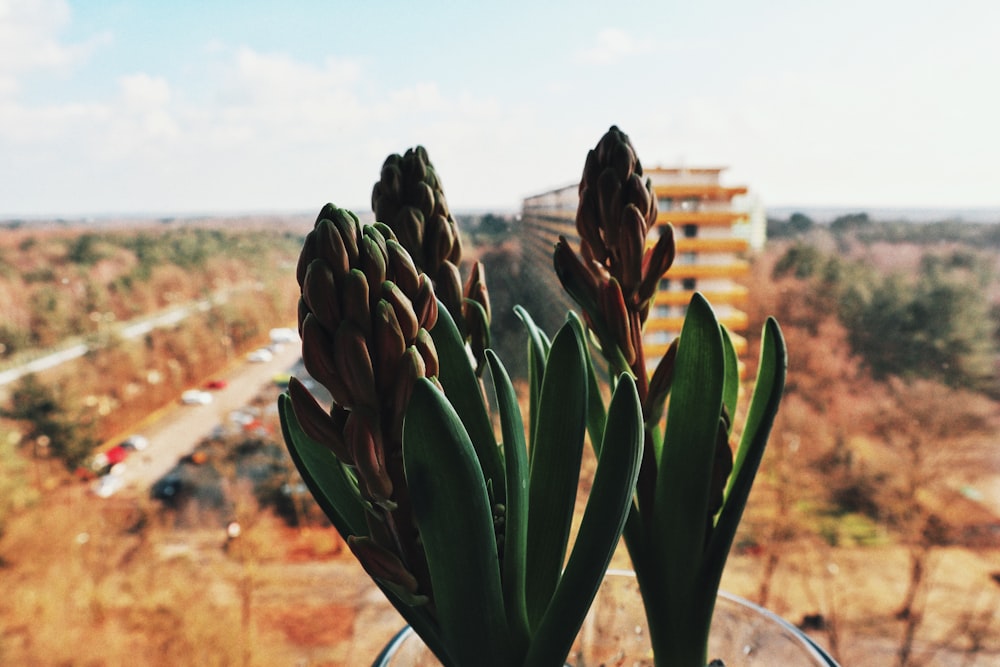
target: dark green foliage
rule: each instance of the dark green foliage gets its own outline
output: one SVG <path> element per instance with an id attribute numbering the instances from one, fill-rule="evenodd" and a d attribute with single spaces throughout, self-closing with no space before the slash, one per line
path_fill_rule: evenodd
<path id="1" fill-rule="evenodd" d="M 768 219 L 767 224 L 767 234 L 769 238 L 793 237 L 804 234 L 812 230 L 815 226 L 815 222 L 809 217 L 802 213 L 796 212 L 791 215 L 788 220 L 772 219 Z"/>
<path id="2" fill-rule="evenodd" d="M 833 220 L 829 228 L 835 233 L 843 233 L 869 226 L 873 223 L 866 212 L 859 212 L 840 216 Z"/>
<path id="3" fill-rule="evenodd" d="M 71 240 L 67 249 L 67 260 L 72 263 L 84 266 L 90 266 L 96 263 L 104 257 L 104 255 L 99 247 L 99 240 L 97 235 L 92 233 L 84 233 Z"/>
<path id="4" fill-rule="evenodd" d="M 20 351 L 29 347 L 31 335 L 29 332 L 9 324 L 2 324 L 0 327 L 0 358 L 6 358 Z"/>
<path id="5" fill-rule="evenodd" d="M 847 330 L 851 348 L 878 381 L 893 376 L 935 379 L 954 387 L 994 391 L 993 367 L 997 352 L 997 323 L 987 294 L 995 277 L 990 260 L 975 251 L 963 249 L 947 254 L 924 252 L 917 275 L 897 273 L 880 274 L 867 262 L 847 260 L 838 255 L 827 255 L 813 245 L 798 243 L 791 246 L 776 264 L 773 273 L 776 278 L 790 276 L 810 282 L 810 300 L 836 314 Z"/>
<path id="6" fill-rule="evenodd" d="M 772 275 L 776 278 L 792 275 L 800 279 L 807 279 L 816 276 L 827 260 L 823 253 L 815 246 L 804 243 L 797 243 L 789 248 L 774 266 Z"/>
<path id="7" fill-rule="evenodd" d="M 33 442 L 38 448 L 47 443 L 47 449 L 50 455 L 60 460 L 71 470 L 76 468 L 90 453 L 96 445 L 91 422 L 83 419 L 69 408 L 71 401 L 59 393 L 56 388 L 43 384 L 33 375 L 27 375 L 13 388 L 9 401 L 9 407 L 0 409 L 0 416 L 22 422 L 26 428 L 22 442 Z"/>

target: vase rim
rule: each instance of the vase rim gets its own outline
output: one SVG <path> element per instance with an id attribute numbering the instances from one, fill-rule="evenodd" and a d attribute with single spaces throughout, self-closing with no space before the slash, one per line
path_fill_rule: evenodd
<path id="1" fill-rule="evenodd" d="M 773 612 L 742 597 L 723 590 L 718 590 L 717 597 L 734 603 L 751 610 L 777 625 L 789 633 L 802 643 L 802 648 L 821 664 L 831 667 L 839 667 L 838 663 L 822 648 L 803 631 L 787 620 Z M 373 666 L 384 665 L 399 649 L 400 645 L 412 636 L 418 637 L 411 626 L 405 625 L 389 641 L 375 659 Z M 634 571 L 626 569 L 608 569 L 605 576 L 620 577 L 635 577 Z"/>

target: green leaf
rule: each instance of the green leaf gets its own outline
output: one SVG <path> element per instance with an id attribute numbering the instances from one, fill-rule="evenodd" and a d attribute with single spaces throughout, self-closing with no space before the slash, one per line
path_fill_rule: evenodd
<path id="1" fill-rule="evenodd" d="M 723 395 L 723 401 L 730 419 L 729 431 L 731 435 L 734 419 L 735 421 L 740 384 L 739 360 L 730 333 L 724 326 L 720 326 L 723 338 L 725 361 L 725 387 Z"/>
<path id="2" fill-rule="evenodd" d="M 301 429 L 294 412 L 288 392 L 279 395 L 278 404 L 282 430 L 289 453 L 304 482 L 318 504 L 345 540 L 349 535 L 368 536 L 368 532 L 363 499 L 358 492 L 356 483 L 342 464 L 329 449 L 313 440 Z M 400 598 L 391 588 L 375 581 L 388 600 L 421 637 L 445 665 L 454 665 L 444 651 L 436 623 L 425 607 L 413 607 Z"/>
<path id="3" fill-rule="evenodd" d="M 496 502 L 505 503 L 505 489 L 503 466 L 490 419 L 485 403 L 480 382 L 470 362 L 463 338 L 447 309 L 439 302 L 437 323 L 430 332 L 439 358 L 439 380 L 456 412 L 460 415 L 461 421 L 471 438 L 486 481 L 492 481 Z"/>
<path id="4" fill-rule="evenodd" d="M 527 353 L 529 390 L 529 420 L 531 431 L 529 438 L 530 442 L 529 456 L 531 456 L 534 448 L 535 428 L 538 422 L 538 406 L 544 369 L 551 345 L 547 336 L 535 323 L 528 312 L 519 305 L 515 305 L 514 310 L 515 314 L 523 323 L 528 334 L 528 349 Z"/>
<path id="5" fill-rule="evenodd" d="M 577 331 L 581 341 L 584 341 L 586 354 L 588 381 L 588 395 L 587 430 L 596 455 L 600 456 L 600 449 L 605 428 L 605 423 L 607 418 L 596 367 L 593 362 L 593 357 L 587 346 L 587 336 L 585 324 L 574 311 L 569 311 L 568 319 Z"/>
<path id="6" fill-rule="evenodd" d="M 707 584 L 717 587 L 733 540 L 764 452 L 783 393 L 787 371 L 787 351 L 782 333 L 776 320 L 768 318 L 763 331 L 757 376 L 740 443 L 734 461 L 734 467 L 726 493 L 726 498 L 707 551 L 705 576 Z"/>
<path id="7" fill-rule="evenodd" d="M 618 383 L 610 404 L 598 465 L 593 480 L 593 484 L 572 551 L 556 590 L 535 635 L 525 664 L 539 666 L 563 664 L 598 589 L 620 538 L 632 505 L 632 500 L 641 460 L 644 438 L 642 412 L 634 379 L 625 373 Z"/>
<path id="8" fill-rule="evenodd" d="M 304 482 L 321 508 L 344 539 L 351 535 L 367 536 L 368 532 L 364 506 L 356 489 L 356 484 L 349 476 L 343 465 L 327 447 L 314 441 L 301 429 L 293 409 L 289 395 L 285 392 L 278 397 L 279 414 L 283 436 L 292 459 Z"/>
<path id="9" fill-rule="evenodd" d="M 550 349 L 541 388 L 534 444 L 530 465 L 529 510 L 526 588 L 529 622 L 533 628 L 538 624 L 556 587 L 563 566 L 575 503 L 586 427 L 587 393 L 586 365 L 584 347 L 574 327 L 567 322 L 558 332 Z"/>
<path id="10" fill-rule="evenodd" d="M 701 294 L 696 293 L 690 302 L 680 337 L 664 435 L 663 451 L 657 475 L 651 541 L 655 546 L 654 561 L 662 571 L 665 618 L 659 619 L 674 634 L 700 636 L 708 629 L 700 627 L 701 619 L 691 613 L 693 606 L 706 594 L 696 588 L 706 540 L 709 497 L 725 380 L 725 351 L 720 326 L 711 307 Z"/>
<path id="11" fill-rule="evenodd" d="M 479 461 L 470 438 L 457 413 L 445 397 L 429 380 L 422 378 L 416 384 L 404 419 L 403 436 L 403 463 L 415 515 L 426 554 L 433 590 L 433 600 L 448 652 L 458 665 L 510 665 L 510 639 L 504 607 L 499 564 L 490 503 Z"/>
<path id="12" fill-rule="evenodd" d="M 530 638 L 525 594 L 528 512 L 528 488 L 529 476 L 524 425 L 516 394 L 508 374 L 498 356 L 491 350 L 485 350 L 497 398 L 504 452 L 507 484 L 504 545 L 503 549 L 502 580 L 507 617 L 511 632 L 515 655 L 523 655 Z"/>

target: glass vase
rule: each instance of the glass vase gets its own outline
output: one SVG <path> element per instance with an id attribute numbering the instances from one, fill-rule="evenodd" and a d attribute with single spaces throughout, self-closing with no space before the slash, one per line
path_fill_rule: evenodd
<path id="1" fill-rule="evenodd" d="M 719 591 L 709 638 L 709 660 L 720 660 L 725 667 L 771 667 L 779 664 L 785 667 L 836 667 L 836 662 L 804 633 L 781 617 L 740 597 Z M 572 667 L 593 667 L 609 665 L 624 667 L 652 667 L 654 663 L 638 584 L 630 571 L 608 571 L 565 664 Z M 385 647 L 374 662 L 373 667 L 416 667 L 441 665 L 415 632 L 407 626 L 402 629 Z"/>

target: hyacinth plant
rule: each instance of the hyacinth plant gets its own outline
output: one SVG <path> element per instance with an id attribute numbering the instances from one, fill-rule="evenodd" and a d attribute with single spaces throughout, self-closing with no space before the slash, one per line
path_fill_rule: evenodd
<path id="1" fill-rule="evenodd" d="M 681 332 L 649 375 L 642 334 L 659 282 L 672 263 L 675 249 L 671 225 L 656 227 L 657 204 L 650 179 L 643 179 L 642 166 L 628 137 L 613 126 L 588 154 L 580 186 L 576 224 L 580 239 L 579 253 L 562 237 L 554 250 L 554 266 L 562 284 L 581 309 L 611 378 L 625 376 L 635 379 L 643 413 L 645 446 L 635 494 L 624 536 L 642 594 L 656 665 L 698 667 L 706 664 L 708 636 L 721 576 L 780 402 L 788 359 L 780 329 L 773 317 L 764 324 L 756 382 L 741 431 L 734 430 L 740 379 L 738 360 L 729 332 L 718 321 L 708 301 L 699 292 L 692 296 Z M 590 416 L 595 433 L 602 429 L 601 405 L 593 405 Z M 661 231 L 655 242 L 647 237 L 654 228 Z"/>
<path id="2" fill-rule="evenodd" d="M 387 159 L 372 196 L 380 222 L 363 227 L 351 212 L 327 204 L 304 242 L 297 273 L 301 291 L 299 318 L 304 363 L 310 375 L 330 391 L 332 406 L 322 406 L 296 378 L 279 401 L 283 430 L 292 457 L 315 498 L 385 595 L 445 665 L 562 665 L 621 537 L 639 467 L 643 439 L 641 411 L 634 380 L 623 377 L 610 401 L 603 445 L 609 455 L 599 460 L 588 502 L 571 550 L 569 540 L 587 424 L 588 372 L 584 324 L 572 316 L 555 336 L 540 368 L 537 403 L 526 421 L 503 363 L 487 346 L 489 304 L 482 266 L 474 266 L 463 288 L 459 274 L 460 242 L 433 168 L 422 147 Z M 499 440 L 484 392 L 486 368 L 495 394 Z M 528 331 L 537 331 L 528 314 L 521 313 Z"/>
<path id="3" fill-rule="evenodd" d="M 528 339 L 529 411 L 525 421 L 503 362 L 489 349 L 490 308 L 484 268 L 475 262 L 464 285 L 460 276 L 461 242 L 436 173 L 423 147 L 388 157 L 372 193 L 377 223 L 363 226 L 351 212 L 325 205 L 305 241 L 296 274 L 301 290 L 299 321 L 306 370 L 329 391 L 333 404 L 323 405 L 295 378 L 279 403 L 286 445 L 311 492 L 365 569 L 444 665 L 563 665 L 622 533 L 638 576 L 657 665 L 704 666 L 709 624 L 721 573 L 776 411 L 784 379 L 784 346 L 776 322 L 766 324 L 757 383 L 734 458 L 731 448 L 739 376 L 732 342 L 703 296 L 694 296 L 680 338 L 648 377 L 641 333 L 658 283 L 674 258 L 671 230 L 646 247 L 656 214 L 655 199 L 628 138 L 613 127 L 587 158 L 578 213 L 579 253 L 562 238 L 553 253 L 557 275 L 580 307 L 551 339 L 519 308 Z M 573 545 L 569 539 L 584 442 L 588 433 L 599 462 Z M 484 395 L 488 376 L 495 398 L 495 415 Z"/>

